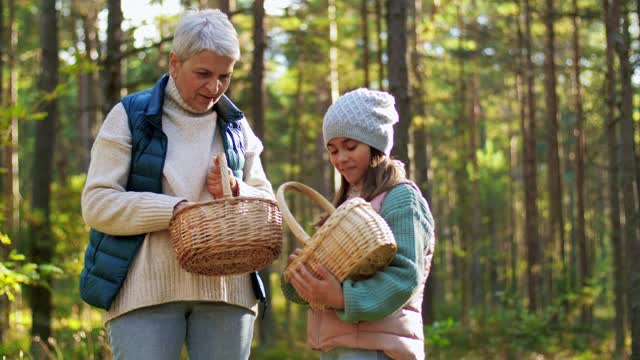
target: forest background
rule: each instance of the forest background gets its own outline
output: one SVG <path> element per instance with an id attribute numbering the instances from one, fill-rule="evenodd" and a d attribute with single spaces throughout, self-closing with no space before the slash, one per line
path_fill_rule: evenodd
<path id="1" fill-rule="evenodd" d="M 427 356 L 436 359 L 565 359 L 640 358 L 640 148 L 640 29 L 640 0 L 434 0 L 182 1 L 171 5 L 169 1 L 73 0 L 0 0 L 0 358 L 111 359 L 101 313 L 80 301 L 77 285 L 89 232 L 81 217 L 80 200 L 92 143 L 107 111 L 124 95 L 152 86 L 166 70 L 172 31 L 185 8 L 220 7 L 229 14 L 239 33 L 242 53 L 228 95 L 238 104 L 265 145 L 263 162 L 274 189 L 289 179 L 305 183 L 330 198 L 334 190 L 334 176 L 321 140 L 321 120 L 326 109 L 339 94 L 361 86 L 390 91 L 396 98 L 401 120 L 396 127 L 394 157 L 401 160 L 430 203 L 436 220 L 437 242 L 432 273 L 426 287 L 423 306 Z M 298 243 L 286 230 L 283 255 L 264 272 L 272 307 L 257 324 L 252 359 L 307 359 L 319 356 L 305 348 L 305 308 L 284 301 L 278 285 L 287 254 Z M 319 211 L 308 200 L 293 196 L 288 201 L 299 222 L 307 226 Z M 144 23 L 133 20 L 156 13 Z M 132 3 L 143 5 L 123 14 Z"/>

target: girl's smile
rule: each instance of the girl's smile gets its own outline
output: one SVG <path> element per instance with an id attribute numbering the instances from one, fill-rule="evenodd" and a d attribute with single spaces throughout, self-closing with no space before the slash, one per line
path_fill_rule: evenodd
<path id="1" fill-rule="evenodd" d="M 356 186 L 360 184 L 369 167 L 371 160 L 371 149 L 368 145 L 353 139 L 344 137 L 337 137 L 330 140 L 326 146 L 330 154 L 330 160 L 332 164 L 348 182 L 352 186 Z"/>

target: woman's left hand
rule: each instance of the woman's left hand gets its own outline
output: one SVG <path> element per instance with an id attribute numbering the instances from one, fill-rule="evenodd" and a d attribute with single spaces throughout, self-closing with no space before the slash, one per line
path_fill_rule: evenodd
<path id="1" fill-rule="evenodd" d="M 344 309 L 344 296 L 341 284 L 324 266 L 318 263 L 318 277 L 314 276 L 307 268 L 304 264 L 300 264 L 292 269 L 290 281 L 292 285 L 296 290 L 299 296 L 311 304 L 323 305 L 333 309 Z"/>
<path id="2" fill-rule="evenodd" d="M 219 159 L 217 156 L 213 158 L 213 165 L 207 176 L 207 189 L 212 195 L 215 199 L 223 198 L 224 194 L 222 188 L 222 176 L 221 176 Z M 232 171 L 228 169 L 229 173 L 228 177 L 230 187 L 234 196 L 238 196 L 239 190 L 238 183 L 233 175 Z"/>

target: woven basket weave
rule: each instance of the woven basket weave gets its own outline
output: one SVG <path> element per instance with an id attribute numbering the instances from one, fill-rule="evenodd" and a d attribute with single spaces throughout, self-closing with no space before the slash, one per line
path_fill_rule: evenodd
<path id="1" fill-rule="evenodd" d="M 249 197 L 233 197 L 229 184 L 225 155 L 220 155 L 220 166 L 224 198 L 190 205 L 179 210 L 171 220 L 169 230 L 172 244 L 180 265 L 188 272 L 207 275 L 223 275 L 244 274 L 259 270 L 272 263 L 280 254 L 282 247 L 282 218 L 277 203 L 273 200 Z"/>
<path id="2" fill-rule="evenodd" d="M 317 266 L 322 264 L 341 282 L 348 278 L 359 280 L 370 276 L 391 262 L 397 251 L 394 235 L 385 220 L 372 208 L 370 204 L 361 198 L 354 198 L 346 201 L 336 209 L 321 195 L 314 190 L 302 184 L 295 182 L 287 182 L 280 186 L 277 192 L 276 197 L 284 219 L 294 235 L 305 245 L 300 255 L 289 265 L 284 274 L 286 282 L 290 277 L 290 269 L 303 262 L 314 275 L 318 275 Z M 287 189 L 299 192 L 307 196 L 331 215 L 311 238 L 296 221 L 286 204 L 284 193 Z"/>

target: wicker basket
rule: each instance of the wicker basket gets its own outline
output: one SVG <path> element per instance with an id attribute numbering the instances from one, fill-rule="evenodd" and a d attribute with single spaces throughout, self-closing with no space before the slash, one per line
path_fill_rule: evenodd
<path id="1" fill-rule="evenodd" d="M 169 230 L 172 244 L 180 264 L 185 270 L 194 273 L 208 275 L 223 275 L 244 274 L 259 270 L 272 263 L 280 254 L 282 247 L 282 218 L 277 203 L 273 200 L 249 197 L 233 197 L 229 184 L 225 155 L 220 155 L 220 164 L 224 197 L 216 200 L 186 206 L 175 214 L 170 223 Z"/>
<path id="2" fill-rule="evenodd" d="M 322 264 L 341 282 L 348 278 L 359 280 L 370 276 L 391 262 L 397 251 L 394 235 L 385 220 L 375 212 L 369 203 L 361 198 L 354 198 L 346 201 L 336 209 L 327 200 L 314 190 L 302 184 L 295 182 L 287 182 L 279 187 L 276 197 L 284 219 L 297 239 L 305 245 L 300 255 L 290 265 L 284 272 L 285 281 L 289 281 L 289 269 L 300 263 L 304 263 L 314 275 L 318 275 L 317 264 Z M 292 215 L 286 204 L 284 194 L 285 190 L 292 190 L 305 194 L 331 215 L 312 237 L 308 236 Z"/>

